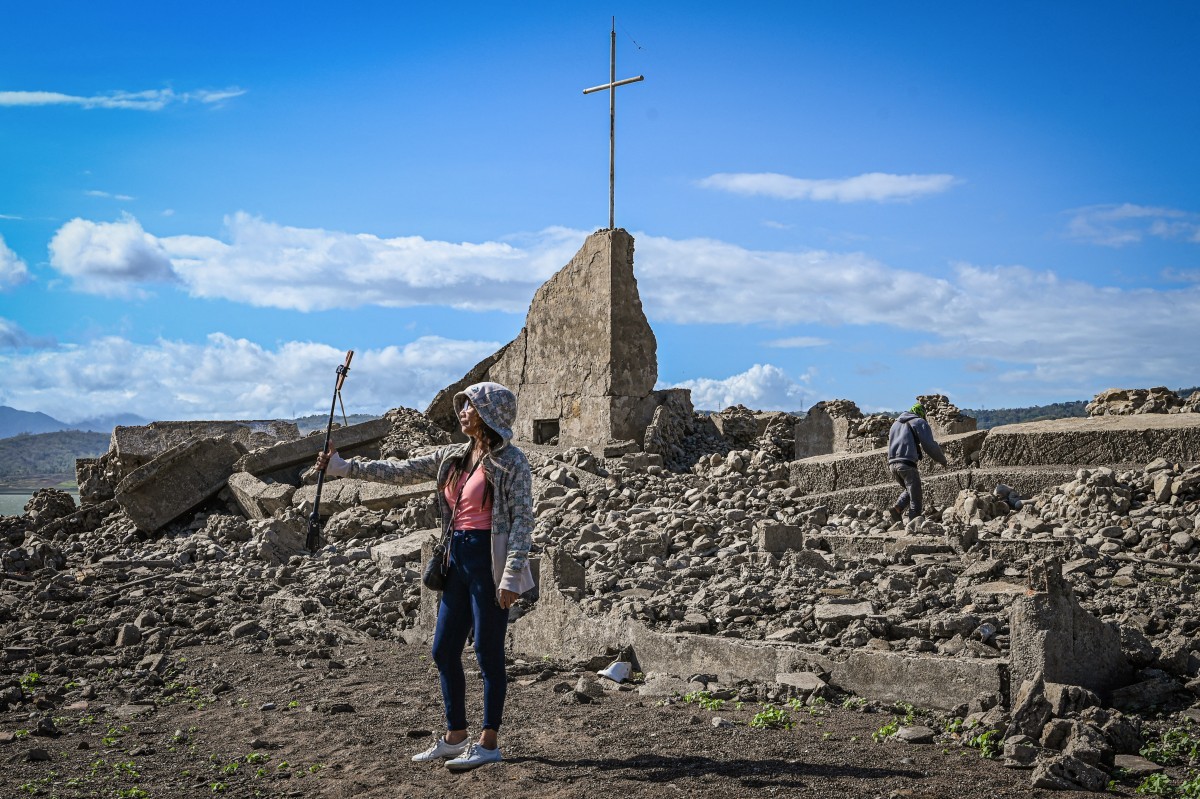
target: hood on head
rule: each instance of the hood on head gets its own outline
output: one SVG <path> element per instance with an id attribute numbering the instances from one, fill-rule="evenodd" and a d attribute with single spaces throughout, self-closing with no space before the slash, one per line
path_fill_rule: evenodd
<path id="1" fill-rule="evenodd" d="M 461 411 L 464 404 L 468 401 L 473 405 L 484 423 L 501 437 L 503 445 L 507 445 L 513 437 L 512 428 L 517 412 L 517 399 L 515 394 L 503 385 L 493 382 L 481 382 L 469 386 L 454 396 L 453 403 L 456 414 Z"/>

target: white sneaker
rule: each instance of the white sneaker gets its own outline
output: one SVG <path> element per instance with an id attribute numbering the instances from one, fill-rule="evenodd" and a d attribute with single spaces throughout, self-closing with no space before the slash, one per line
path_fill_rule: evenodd
<path id="1" fill-rule="evenodd" d="M 411 757 L 413 762 L 428 762 L 443 758 L 457 758 L 467 752 L 470 745 L 470 739 L 468 738 L 457 744 L 446 743 L 444 736 L 440 736 L 435 744 L 424 751 Z"/>
<path id="2" fill-rule="evenodd" d="M 466 771 L 490 763 L 499 762 L 503 759 L 498 745 L 495 749 L 488 749 L 483 747 L 476 742 L 472 742 L 464 753 L 457 757 L 446 762 L 446 767 L 452 771 Z"/>

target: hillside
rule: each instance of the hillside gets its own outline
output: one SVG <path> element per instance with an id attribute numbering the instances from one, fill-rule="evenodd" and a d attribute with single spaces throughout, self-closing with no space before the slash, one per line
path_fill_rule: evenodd
<path id="1" fill-rule="evenodd" d="M 981 430 L 1009 424 L 1043 420 L 1086 416 L 1086 401 L 1075 401 L 1020 408 L 1002 409 L 964 409 L 962 413 L 977 419 L 977 429 Z"/>
<path id="2" fill-rule="evenodd" d="M 72 423 L 63 422 L 44 413 L 24 411 L 5 406 L 0 406 L 0 440 L 25 433 L 34 434 L 71 430 L 109 434 L 115 425 L 139 425 L 146 424 L 147 420 L 133 414 L 126 413 L 88 418 Z"/>
<path id="3" fill-rule="evenodd" d="M 70 430 L 35 434 L 22 434 L 0 440 L 0 484 L 13 484 L 29 477 L 52 475 L 75 476 L 75 459 L 83 457 L 97 457 L 108 450 L 110 435 L 99 433 Z"/>

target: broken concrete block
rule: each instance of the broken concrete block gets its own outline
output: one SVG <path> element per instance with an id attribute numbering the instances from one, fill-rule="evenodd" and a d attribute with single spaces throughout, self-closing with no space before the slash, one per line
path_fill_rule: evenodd
<path id="1" fill-rule="evenodd" d="M 1041 674 L 1045 681 L 1082 686 L 1104 697 L 1129 681 L 1131 669 L 1123 653 L 1118 629 L 1097 619 L 1080 606 L 1061 573 L 1061 562 L 1053 559 L 1030 570 L 1030 594 L 1014 598 L 1010 619 L 1012 684 L 1018 685 Z"/>
<path id="2" fill-rule="evenodd" d="M 764 521 L 756 525 L 754 543 L 760 551 L 776 553 L 803 549 L 804 541 L 804 533 L 801 527 Z"/>
<path id="3" fill-rule="evenodd" d="M 847 624 L 854 620 L 864 619 L 874 614 L 875 610 L 871 602 L 849 601 L 833 601 L 823 604 L 816 605 L 813 610 L 814 622 L 819 625 L 827 623 L 831 623 L 839 626 Z"/>
<path id="4" fill-rule="evenodd" d="M 412 532 L 394 540 L 381 542 L 371 545 L 370 550 L 372 559 L 384 567 L 393 569 L 402 568 L 405 563 L 420 559 L 422 548 L 427 540 L 435 542 L 441 537 L 441 530 L 436 528 Z"/>
<path id="5" fill-rule="evenodd" d="M 263 519 L 272 517 L 279 511 L 288 506 L 295 491 L 295 487 L 282 483 L 266 483 L 246 472 L 235 472 L 228 480 L 228 485 L 238 505 L 247 517 L 253 519 Z"/>
<path id="6" fill-rule="evenodd" d="M 818 674 L 811 672 L 796 672 L 794 673 L 778 673 L 775 677 L 775 683 L 789 687 L 788 688 L 799 694 L 810 694 L 815 692 L 819 693 L 828 689 L 828 684 Z"/>
<path id="7" fill-rule="evenodd" d="M 219 437 L 214 439 L 194 439 L 175 446 L 132 472 L 116 488 L 116 499 L 140 531 L 151 533 L 207 500 L 223 488 L 233 471 L 233 464 L 244 452 L 244 447 L 227 438 Z"/>

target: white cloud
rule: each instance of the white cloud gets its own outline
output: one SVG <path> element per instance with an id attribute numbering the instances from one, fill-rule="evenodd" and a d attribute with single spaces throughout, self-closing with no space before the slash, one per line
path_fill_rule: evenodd
<path id="1" fill-rule="evenodd" d="M 0 316 L 0 350 L 9 349 L 52 347 L 54 343 L 53 339 L 32 336 L 16 323 Z"/>
<path id="2" fill-rule="evenodd" d="M 273 349 L 218 333 L 199 343 L 162 340 L 147 346 L 116 337 L 34 353 L 0 354 L 0 369 L 7 376 L 0 387 L 0 404 L 42 411 L 69 423 L 90 416 L 129 412 L 151 419 L 282 418 L 328 411 L 335 369 L 344 359 L 344 350 L 326 343 L 285 342 Z M 438 390 L 458 379 L 483 358 L 500 348 L 496 342 L 460 341 L 425 336 L 407 344 L 357 352 L 342 393 L 347 412 L 380 412 L 401 405 L 423 410 Z"/>
<path id="3" fill-rule="evenodd" d="M 907 347 L 917 355 L 1004 364 L 997 380 L 1023 381 L 1032 386 L 1094 386 L 1098 379 L 1187 385 L 1198 380 L 1187 344 L 1200 338 L 1200 283 L 1184 283 L 1171 290 L 1126 290 L 1060 279 L 1052 272 L 1009 266 L 958 265 L 945 278 L 894 268 L 859 252 L 753 250 L 709 239 L 677 240 L 638 233 L 637 276 L 644 308 L 652 322 L 794 326 L 880 326 L 893 350 Z M 130 216 L 112 224 L 74 220 L 61 228 L 51 246 L 51 264 L 83 289 L 119 295 L 134 293 L 152 281 L 175 281 L 193 296 L 303 311 L 375 305 L 389 307 L 432 305 L 523 313 L 536 287 L 570 260 L 588 234 L 559 227 L 503 242 L 454 243 L 283 226 L 240 213 L 227 218 L 227 240 L 198 236 L 153 237 Z M 779 337 L 770 346 L 797 348 L 836 340 L 836 334 L 822 329 L 818 335 Z"/>
<path id="4" fill-rule="evenodd" d="M 1154 237 L 1200 243 L 1200 214 L 1170 208 L 1145 206 L 1126 204 L 1095 205 L 1073 210 L 1067 225 L 1067 237 L 1083 242 L 1116 248 L 1137 243 L 1148 237 Z"/>
<path id="5" fill-rule="evenodd" d="M 51 266 L 73 279 L 79 290 L 105 294 L 134 294 L 147 282 L 179 281 L 194 297 L 223 299 L 258 306 L 307 311 L 375 305 L 390 307 L 441 305 L 470 310 L 524 311 L 534 290 L 573 256 L 587 234 L 562 228 L 550 228 L 532 236 L 521 246 L 510 242 L 458 243 L 432 241 L 417 237 L 382 238 L 377 236 L 280 225 L 239 212 L 225 219 L 228 242 L 201 236 L 153 237 L 130 215 L 115 223 L 96 223 L 76 218 L 59 230 L 51 244 Z"/>
<path id="6" fill-rule="evenodd" d="M 788 200 L 832 201 L 844 203 L 868 201 L 880 202 L 910 200 L 921 196 L 945 192 L 961 181 L 949 174 L 901 175 L 874 172 L 841 179 L 803 179 L 775 173 L 717 173 L 697 182 L 700 187 L 726 191 L 731 193 L 752 196 L 758 195 Z"/>
<path id="7" fill-rule="evenodd" d="M 0 91 L 0 106 L 29 106 L 72 105 L 84 108 L 124 109 L 158 111 L 172 104 L 195 102 L 206 104 L 214 104 L 243 95 L 247 91 L 236 87 L 220 90 L 200 90 L 191 92 L 177 93 L 169 88 L 136 92 L 116 91 L 101 95 L 81 96 L 56 92 L 38 91 Z"/>
<path id="8" fill-rule="evenodd" d="M 1191 385 L 1197 380 L 1193 342 L 1200 339 L 1200 284 L 1167 291 L 1147 289 L 1125 290 L 1063 280 L 1049 272 L 1036 272 L 1023 267 L 985 267 L 958 265 L 955 286 L 974 321 L 966 324 L 967 315 L 948 316 L 943 324 L 929 330 L 941 340 L 916 346 L 913 353 L 936 358 L 988 358 L 1010 367 L 996 379 L 1031 386 L 1093 386 L 1099 383 Z"/>
<path id="9" fill-rule="evenodd" d="M 109 198 L 121 201 L 131 201 L 137 199 L 132 196 L 123 194 L 115 194 L 99 190 L 89 190 L 84 192 L 88 196 L 103 198 Z"/>
<path id="10" fill-rule="evenodd" d="M 755 364 L 745 372 L 723 379 L 703 378 L 684 381 L 673 386 L 692 390 L 692 405 L 698 409 L 718 411 L 736 404 L 741 404 L 756 410 L 776 410 L 789 411 L 800 410 L 806 407 L 806 389 L 804 385 L 809 379 L 808 375 L 801 377 L 801 383 L 789 377 L 785 371 L 774 365 Z"/>
<path id="11" fill-rule="evenodd" d="M 174 282 L 176 278 L 169 259 L 158 239 L 144 231 L 135 218 L 126 215 L 120 222 L 98 223 L 78 218 L 72 220 L 59 229 L 49 244 L 51 266 L 73 280 L 76 289 L 107 296 L 127 297 L 140 295 L 140 283 Z"/>
<path id="12" fill-rule="evenodd" d="M 831 340 L 823 338 L 807 336 L 798 336 L 796 337 L 782 338 L 766 342 L 765 346 L 776 348 L 810 348 L 827 346 L 831 344 Z"/>
<path id="13" fill-rule="evenodd" d="M 0 291 L 5 291 L 20 285 L 30 280 L 30 274 L 26 264 L 15 252 L 8 247 L 2 236 L 0 236 Z"/>

